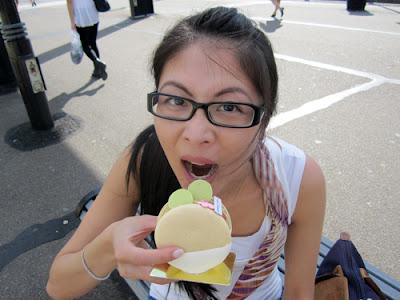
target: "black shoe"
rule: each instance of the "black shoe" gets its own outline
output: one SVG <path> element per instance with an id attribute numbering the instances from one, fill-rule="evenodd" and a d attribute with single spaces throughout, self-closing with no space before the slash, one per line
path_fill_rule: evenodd
<path id="1" fill-rule="evenodd" d="M 284 8 L 282 8 L 284 7 L 280 8 L 281 19 L 283 17 L 284 13 Z"/>
<path id="2" fill-rule="evenodd" d="M 106 64 L 100 60 L 98 58 L 94 63 L 95 68 L 93 73 L 92 76 L 96 78 L 101 78 L 104 80 L 106 80 L 108 77 L 108 75 L 106 71 Z"/>
<path id="3" fill-rule="evenodd" d="M 93 70 L 92 76 L 91 74 L 92 78 L 94 78 L 96 80 L 101 78 L 100 74 L 99 74 L 94 71 Z"/>

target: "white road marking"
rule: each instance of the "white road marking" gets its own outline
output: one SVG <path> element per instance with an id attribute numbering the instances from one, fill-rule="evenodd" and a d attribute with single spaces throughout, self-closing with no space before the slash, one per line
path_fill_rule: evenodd
<path id="1" fill-rule="evenodd" d="M 271 129 L 279 127 L 289 122 L 300 118 L 310 114 L 327 108 L 337 103 L 354 94 L 368 90 L 378 86 L 386 82 L 387 81 L 381 80 L 372 80 L 370 82 L 358 85 L 349 89 L 341 91 L 337 93 L 329 95 L 319 99 L 308 102 L 295 109 L 285 112 L 279 114 L 272 118 L 268 126 L 268 129 Z"/>
<path id="2" fill-rule="evenodd" d="M 400 79 L 393 78 L 389 78 L 373 73 L 365 72 L 352 69 L 335 65 L 328 64 L 309 60 L 303 59 L 296 57 L 280 54 L 275 53 L 275 58 L 282 59 L 287 61 L 299 63 L 315 67 L 329 70 L 333 71 L 342 72 L 347 74 L 366 78 L 371 79 L 382 80 L 388 83 L 396 84 L 400 84 Z"/>
<path id="3" fill-rule="evenodd" d="M 344 7 L 346 6 L 344 2 L 325 2 L 303 1 L 305 2 L 297 1 L 284 1 L 284 4 L 290 4 L 290 6 L 306 7 L 313 6 L 329 6 Z M 264 5 L 268 5 L 272 2 L 265 0 L 256 0 L 254 1 L 241 1 L 224 4 L 218 4 L 228 7 L 243 7 L 252 5 L 256 5 L 260 4 Z M 215 1 L 213 0 L 207 0 L 210 1 Z"/>
<path id="4" fill-rule="evenodd" d="M 391 35 L 400 36 L 400 32 L 383 31 L 370 29 L 353 27 L 349 27 L 336 25 L 326 24 L 308 22 L 294 21 L 286 20 L 282 19 L 280 23 L 292 24 L 308 26 L 327 28 L 336 29 L 346 30 L 351 31 L 355 31 L 373 33 L 386 34 Z M 260 17 L 251 17 L 252 20 L 265 22 L 264 21 L 272 20 L 272 18 Z"/>
<path id="5" fill-rule="evenodd" d="M 36 7 L 32 7 L 32 5 L 30 4 L 26 4 L 20 5 L 18 6 L 18 10 L 24 10 L 37 9 L 47 7 L 65 6 L 66 6 L 66 0 L 64 1 L 44 2 L 40 3 L 39 1 Z"/>

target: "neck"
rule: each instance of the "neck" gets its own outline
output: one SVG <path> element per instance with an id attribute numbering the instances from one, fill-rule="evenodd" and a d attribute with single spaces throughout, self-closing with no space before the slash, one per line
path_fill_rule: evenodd
<path id="1" fill-rule="evenodd" d="M 228 179 L 229 183 L 223 187 L 219 194 L 225 206 L 230 206 L 235 205 L 235 203 L 244 197 L 240 196 L 245 194 L 243 193 L 250 190 L 248 189 L 254 189 L 254 182 L 256 182 L 251 161 L 248 161 L 244 166 L 234 174 Z"/>

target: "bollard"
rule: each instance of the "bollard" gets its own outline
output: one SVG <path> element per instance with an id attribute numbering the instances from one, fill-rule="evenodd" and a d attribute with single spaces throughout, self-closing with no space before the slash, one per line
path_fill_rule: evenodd
<path id="1" fill-rule="evenodd" d="M 154 12 L 153 4 L 153 0 L 129 0 L 130 4 L 131 16 L 131 18 L 142 17 L 143 17 L 149 14 L 153 14 Z"/>
<path id="2" fill-rule="evenodd" d="M 51 116 L 45 91 L 45 85 L 38 60 L 34 55 L 32 47 L 26 31 L 25 24 L 21 23 L 15 2 L 11 0 L 4 1 L 0 0 L 0 18 L 3 22 L 1 30 L 11 65 L 18 83 L 19 88 L 33 129 L 38 130 L 48 130 L 55 126 Z"/>

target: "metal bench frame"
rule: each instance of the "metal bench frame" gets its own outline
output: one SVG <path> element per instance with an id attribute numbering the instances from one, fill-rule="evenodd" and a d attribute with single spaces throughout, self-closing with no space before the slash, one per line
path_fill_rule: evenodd
<path id="1" fill-rule="evenodd" d="M 389 300 L 400 300 L 400 282 L 375 267 L 369 263 L 365 262 L 366 267 L 369 274 Z M 140 280 L 134 281 L 128 279 L 124 279 L 139 300 L 148 300 L 150 283 L 148 282 Z M 90 192 L 81 199 L 75 211 L 76 215 L 81 219 L 82 219 L 93 203 L 100 189 L 100 187 Z M 319 258 L 318 256 L 317 269 L 320 264 L 334 243 L 325 237 L 322 237 L 320 245 Z M 284 254 L 282 254 L 278 263 L 278 268 L 282 279 L 284 282 L 285 265 L 284 258 Z"/>

